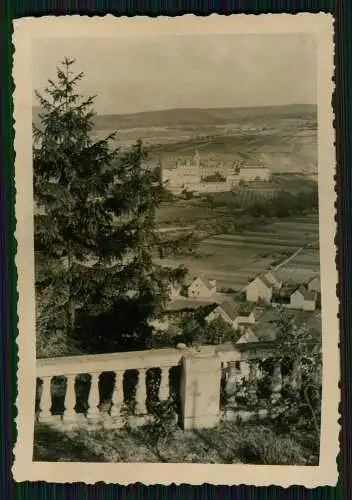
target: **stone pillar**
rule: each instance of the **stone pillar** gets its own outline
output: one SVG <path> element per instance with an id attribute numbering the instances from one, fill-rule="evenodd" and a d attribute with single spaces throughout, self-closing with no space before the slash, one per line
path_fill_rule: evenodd
<path id="1" fill-rule="evenodd" d="M 161 377 L 159 389 L 159 400 L 162 401 L 166 401 L 169 397 L 169 368 L 167 367 L 162 367 L 161 370 Z"/>
<path id="2" fill-rule="evenodd" d="M 274 369 L 272 377 L 272 390 L 271 401 L 274 403 L 278 401 L 280 399 L 281 395 L 282 383 L 281 364 L 280 362 L 276 362 L 274 366 Z"/>
<path id="3" fill-rule="evenodd" d="M 146 369 L 140 369 L 139 372 L 139 376 L 137 384 L 136 395 L 136 402 L 135 411 L 136 415 L 144 415 L 147 413 L 146 406 L 147 393 L 146 390 Z"/>
<path id="4" fill-rule="evenodd" d="M 65 409 L 63 417 L 64 421 L 71 421 L 75 419 L 76 415 L 75 409 L 76 401 L 75 385 L 76 375 L 67 375 L 66 378 L 67 382 L 66 386 L 65 403 Z"/>
<path id="5" fill-rule="evenodd" d="M 51 387 L 51 376 L 47 377 L 41 377 L 42 381 L 42 389 L 39 407 L 40 407 L 39 416 L 39 421 L 46 421 L 52 419 L 51 408 L 52 404 Z"/>
<path id="6" fill-rule="evenodd" d="M 88 408 L 87 417 L 90 419 L 94 419 L 99 418 L 100 412 L 98 407 L 100 402 L 99 387 L 99 373 L 91 373 L 91 382 L 89 395 L 88 402 Z"/>
<path id="7" fill-rule="evenodd" d="M 215 426 L 220 421 L 220 393 L 221 371 L 221 362 L 218 355 L 213 353 L 205 354 L 200 352 L 195 354 L 190 353 L 182 357 L 181 393 L 182 421 L 184 429 L 192 429 L 209 428 Z"/>

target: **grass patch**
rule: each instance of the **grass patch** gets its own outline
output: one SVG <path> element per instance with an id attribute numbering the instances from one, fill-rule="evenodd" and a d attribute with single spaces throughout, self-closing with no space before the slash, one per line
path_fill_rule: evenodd
<path id="1" fill-rule="evenodd" d="M 315 440 L 309 435 L 279 434 L 270 424 L 224 422 L 211 429 L 184 431 L 177 427 L 173 433 L 156 446 L 154 440 L 150 438 L 148 426 L 132 429 L 100 430 L 92 431 L 81 429 L 63 432 L 39 425 L 35 430 L 34 461 L 129 462 L 207 463 L 228 463 L 286 465 L 318 465 L 318 459 Z"/>

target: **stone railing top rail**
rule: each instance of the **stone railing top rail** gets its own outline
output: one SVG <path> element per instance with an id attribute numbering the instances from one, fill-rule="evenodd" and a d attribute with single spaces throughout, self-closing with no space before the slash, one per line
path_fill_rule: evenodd
<path id="1" fill-rule="evenodd" d="M 116 372 L 134 369 L 146 369 L 160 367 L 170 367 L 175 366 L 179 363 L 184 351 L 170 348 L 171 349 L 156 349 L 141 351 L 119 352 L 115 353 L 91 355 L 83 355 L 64 357 L 37 359 L 37 376 L 47 376 L 104 372 L 114 371 Z"/>
<path id="2" fill-rule="evenodd" d="M 220 357 L 221 361 L 227 362 L 253 359 L 258 356 L 258 350 L 263 353 L 268 350 L 269 345 L 264 348 L 263 343 L 253 344 L 254 345 L 239 348 L 235 347 L 230 344 L 226 344 L 217 346 L 203 346 L 199 349 L 183 349 L 173 348 L 155 349 L 140 351 L 121 352 L 105 354 L 71 356 L 67 357 L 43 358 L 37 360 L 37 376 L 52 376 L 75 375 L 87 373 L 118 372 L 122 372 L 128 370 L 135 370 L 155 368 L 168 368 L 176 366 L 180 363 L 182 356 L 189 355 L 207 355 L 212 356 L 216 354 Z"/>

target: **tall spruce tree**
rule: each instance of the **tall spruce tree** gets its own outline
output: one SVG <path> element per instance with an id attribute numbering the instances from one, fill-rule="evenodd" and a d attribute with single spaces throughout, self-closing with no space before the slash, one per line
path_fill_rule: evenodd
<path id="1" fill-rule="evenodd" d="M 84 73 L 74 74 L 71 70 L 74 60 L 66 58 L 57 70 L 57 81 L 49 80 L 43 94 L 35 92 L 41 108 L 40 125 L 34 127 L 33 161 L 34 165 L 34 197 L 38 208 L 35 218 L 35 237 L 36 263 L 43 262 L 37 270 L 37 313 L 39 334 L 49 339 L 55 328 L 61 327 L 66 341 L 78 341 L 85 351 L 98 352 L 126 348 L 141 348 L 149 346 L 152 331 L 148 320 L 160 311 L 168 297 L 168 288 L 171 282 L 182 281 L 186 271 L 181 267 L 173 270 L 153 264 L 153 256 L 162 247 L 179 248 L 179 241 L 162 241 L 155 227 L 155 212 L 164 194 L 159 172 L 149 162 L 143 144 L 139 140 L 128 152 L 121 152 L 112 146 L 116 134 L 112 134 L 100 140 L 93 140 L 94 115 L 94 96 L 84 99 L 76 89 Z M 52 304 L 48 304 L 48 296 L 52 297 Z M 51 316 L 49 310 L 56 312 Z"/>

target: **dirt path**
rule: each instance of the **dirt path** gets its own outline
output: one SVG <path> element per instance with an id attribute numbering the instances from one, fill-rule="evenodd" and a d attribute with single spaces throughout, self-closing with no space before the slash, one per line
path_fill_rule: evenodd
<path id="1" fill-rule="evenodd" d="M 317 243 L 319 243 L 319 240 L 315 240 L 315 241 L 310 243 L 306 245 L 301 247 L 290 256 L 277 265 L 276 267 L 272 269 L 272 271 L 276 271 L 282 267 L 283 266 L 287 264 L 292 260 L 299 254 L 304 250 L 312 247 Z"/>

